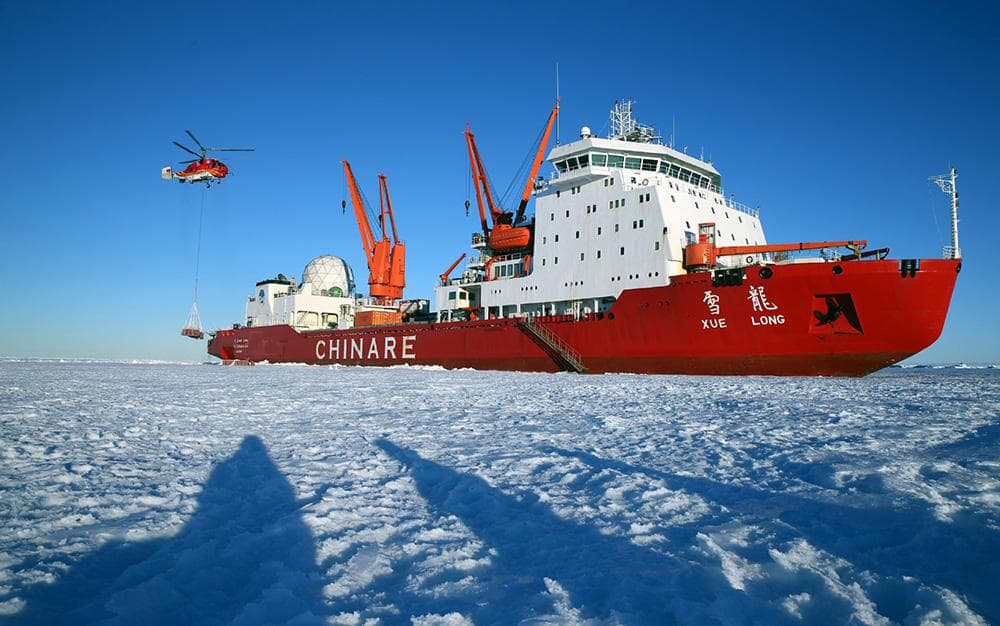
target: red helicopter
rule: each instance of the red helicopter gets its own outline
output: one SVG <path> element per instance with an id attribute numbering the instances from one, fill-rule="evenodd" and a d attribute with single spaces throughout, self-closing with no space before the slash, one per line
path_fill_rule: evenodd
<path id="1" fill-rule="evenodd" d="M 207 187 L 211 186 L 212 182 L 219 182 L 228 175 L 230 169 L 222 162 L 213 158 L 207 158 L 207 152 L 230 151 L 254 151 L 254 149 L 233 149 L 207 148 L 203 146 L 190 130 L 185 130 L 201 151 L 201 155 L 174 140 L 174 145 L 199 158 L 180 162 L 189 165 L 183 170 L 175 173 L 170 166 L 164 167 L 161 172 L 161 177 L 168 180 L 174 178 L 181 183 L 188 182 L 192 183 L 205 182 Z"/>

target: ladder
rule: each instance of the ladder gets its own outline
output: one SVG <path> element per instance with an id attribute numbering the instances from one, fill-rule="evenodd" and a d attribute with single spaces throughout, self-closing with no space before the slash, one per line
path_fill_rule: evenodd
<path id="1" fill-rule="evenodd" d="M 581 355 L 571 347 L 568 343 L 547 327 L 534 321 L 533 317 L 524 317 L 516 324 L 527 334 L 536 339 L 549 348 L 553 357 L 563 370 L 585 373 L 587 368 L 583 365 Z"/>

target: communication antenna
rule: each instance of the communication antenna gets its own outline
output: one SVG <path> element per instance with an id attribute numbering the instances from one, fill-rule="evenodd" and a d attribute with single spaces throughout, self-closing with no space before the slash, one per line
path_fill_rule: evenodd
<path id="1" fill-rule="evenodd" d="M 676 116 L 672 114 L 672 127 L 670 139 L 670 144 L 669 146 L 672 150 L 674 147 L 675 136 L 676 126 Z"/>
<path id="2" fill-rule="evenodd" d="M 958 220 L 959 197 L 957 190 L 957 169 L 951 166 L 949 176 L 939 175 L 928 178 L 933 182 L 936 183 L 943 192 L 951 196 L 951 245 L 943 248 L 943 257 L 953 259 L 961 259 L 961 253 L 958 236 Z"/>
<path id="3" fill-rule="evenodd" d="M 560 103 L 559 76 L 559 65 L 558 60 L 555 65 L 556 75 L 555 73 L 556 88 L 556 92 L 557 104 Z M 560 146 L 560 128 L 559 119 L 561 116 L 561 104 L 558 111 L 557 109 L 556 119 L 557 135 L 556 144 Z"/>

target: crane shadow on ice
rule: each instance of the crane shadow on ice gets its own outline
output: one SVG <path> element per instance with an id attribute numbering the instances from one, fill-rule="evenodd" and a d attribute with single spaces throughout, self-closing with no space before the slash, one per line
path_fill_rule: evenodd
<path id="1" fill-rule="evenodd" d="M 1000 619 L 1000 605 L 994 588 L 1000 551 L 994 530 L 996 521 L 957 511 L 949 522 L 938 519 L 931 504 L 922 500 L 883 496 L 878 502 L 866 497 L 863 504 L 854 506 L 752 487 L 722 483 L 701 477 L 681 475 L 596 456 L 588 452 L 545 446 L 541 451 L 579 460 L 597 471 L 605 470 L 646 477 L 663 483 L 666 487 L 697 495 L 722 507 L 717 513 L 689 525 L 667 529 L 664 533 L 679 545 L 687 544 L 708 528 L 726 526 L 734 523 L 764 525 L 774 541 L 791 543 L 803 539 L 813 546 L 842 559 L 858 569 L 877 575 L 879 579 L 868 586 L 868 593 L 879 613 L 901 623 L 912 608 L 931 602 L 917 584 L 906 582 L 917 580 L 960 592 L 972 609 L 990 620 Z M 780 598 L 781 587 L 772 580 L 756 592 Z M 767 563 L 768 558 L 757 553 L 755 560 Z"/>
<path id="2" fill-rule="evenodd" d="M 214 467 L 201 493 L 195 513 L 174 537 L 135 542 L 112 540 L 78 562 L 54 584 L 37 586 L 25 592 L 26 607 L 10 621 L 17 624 L 210 624 L 317 623 L 323 612 L 320 580 L 313 537 L 299 512 L 304 503 L 296 500 L 291 485 L 273 463 L 263 442 L 257 436 L 246 436 L 234 454 Z"/>
<path id="3" fill-rule="evenodd" d="M 694 567 L 671 556 L 636 545 L 624 537 L 602 533 L 597 528 L 561 518 L 533 494 L 508 495 L 477 476 L 460 472 L 421 457 L 417 453 L 381 438 L 373 443 L 407 469 L 432 513 L 441 518 L 454 516 L 494 551 L 491 566 L 476 575 L 488 580 L 491 597 L 474 599 L 488 604 L 484 607 L 473 602 L 459 608 L 469 611 L 474 622 L 516 622 L 553 608 L 537 606 L 537 597 L 550 593 L 557 605 L 563 595 L 577 618 L 624 619 L 626 623 L 676 623 L 678 611 L 718 599 L 737 605 L 742 602 L 717 571 Z"/>

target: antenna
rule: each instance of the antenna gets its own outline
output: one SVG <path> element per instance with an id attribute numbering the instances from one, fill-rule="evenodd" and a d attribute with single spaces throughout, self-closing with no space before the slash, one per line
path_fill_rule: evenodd
<path id="1" fill-rule="evenodd" d="M 555 65 L 556 75 L 555 74 L 556 86 L 556 91 L 557 105 L 560 105 L 557 111 L 556 119 L 557 135 L 556 144 L 560 146 L 560 130 L 559 119 L 561 115 L 560 90 L 559 89 L 559 65 L 558 60 Z"/>
<path id="2" fill-rule="evenodd" d="M 673 149 L 674 147 L 676 124 L 675 115 L 672 115 L 672 127 L 670 141 L 670 148 Z"/>
<path id="3" fill-rule="evenodd" d="M 930 177 L 930 180 L 938 185 L 943 192 L 950 195 L 952 200 L 951 213 L 951 245 L 944 247 L 943 254 L 946 258 L 955 259 L 961 259 L 961 251 L 959 246 L 958 231 L 958 220 L 959 197 L 957 190 L 957 169 L 951 166 L 949 176 L 941 175 Z"/>

